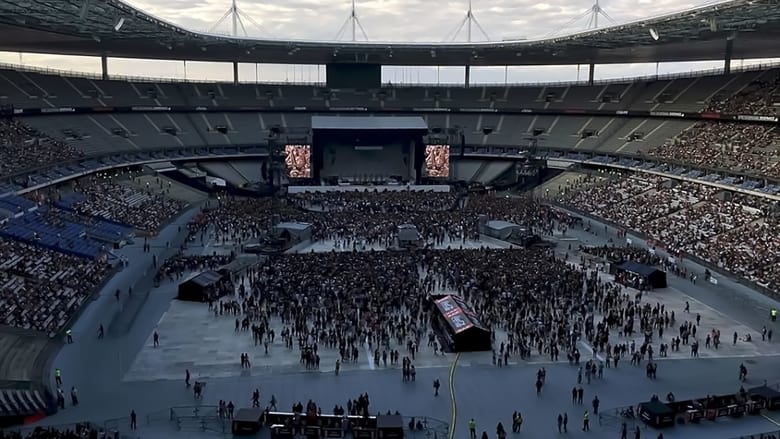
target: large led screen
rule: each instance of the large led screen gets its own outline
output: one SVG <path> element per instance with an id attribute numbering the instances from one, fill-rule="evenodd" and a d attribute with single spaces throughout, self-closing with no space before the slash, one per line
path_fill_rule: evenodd
<path id="1" fill-rule="evenodd" d="M 293 178 L 311 178 L 311 149 L 310 145 L 285 145 L 285 161 L 288 177 Z"/>
<path id="2" fill-rule="evenodd" d="M 450 173 L 450 145 L 426 145 L 425 150 L 425 168 L 424 172 L 427 177 L 438 178 L 448 178 Z"/>

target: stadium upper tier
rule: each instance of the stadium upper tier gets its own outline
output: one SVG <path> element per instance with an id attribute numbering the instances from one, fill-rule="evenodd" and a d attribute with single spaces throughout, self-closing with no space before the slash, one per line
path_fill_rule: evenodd
<path id="1" fill-rule="evenodd" d="M 701 111 L 708 103 L 721 101 L 738 94 L 755 81 L 772 82 L 778 75 L 778 69 L 747 70 L 727 75 L 694 75 L 658 80 L 617 81 L 613 83 L 590 85 L 585 84 L 485 86 L 417 86 L 395 85 L 374 89 L 329 89 L 323 86 L 212 82 L 193 82 L 105 80 L 78 76 L 64 76 L 24 70 L 0 69 L 0 105 L 12 105 L 19 108 L 50 108 L 74 106 L 181 106 L 289 108 L 300 106 L 323 108 L 363 106 L 373 108 L 478 108 L 515 109 L 519 108 Z M 730 112 L 742 112 L 753 114 L 777 114 L 771 105 L 757 106 L 756 102 L 750 107 L 725 107 Z"/>
<path id="2" fill-rule="evenodd" d="M 774 125 L 752 125 L 743 123 L 701 122 L 671 118 L 620 117 L 619 111 L 672 112 L 721 112 L 730 114 L 777 115 L 776 102 L 780 102 L 780 69 L 741 72 L 725 76 L 705 76 L 654 81 L 583 85 L 491 87 L 392 87 L 370 90 L 339 89 L 329 90 L 320 87 L 247 84 L 130 82 L 59 76 L 0 69 L 0 83 L 4 83 L 0 104 L 21 108 L 40 108 L 44 112 L 64 107 L 93 107 L 101 110 L 87 114 L 49 114 L 18 118 L 16 122 L 4 122 L 2 176 L 76 157 L 122 152 L 139 152 L 170 148 L 228 145 L 265 145 L 269 128 L 307 132 L 313 112 L 293 111 L 297 108 L 319 109 L 332 115 L 346 113 L 338 108 L 393 109 L 419 109 L 430 128 L 461 128 L 470 147 L 501 146 L 527 147 L 533 137 L 541 148 L 641 155 L 714 168 L 729 168 L 780 179 L 776 148 L 780 134 Z M 111 112 L 114 106 L 165 107 L 209 107 L 209 112 Z M 523 108 L 569 111 L 569 114 L 504 114 L 500 111 Z M 602 110 L 611 115 L 597 116 L 577 114 L 577 110 Z M 441 112 L 447 108 L 474 109 L 472 114 Z M 235 112 L 240 107 L 251 111 Z"/>

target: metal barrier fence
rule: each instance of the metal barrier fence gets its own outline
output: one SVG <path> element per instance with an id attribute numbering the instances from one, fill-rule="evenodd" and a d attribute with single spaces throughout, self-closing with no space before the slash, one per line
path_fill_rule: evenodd
<path id="1" fill-rule="evenodd" d="M 200 406 L 177 406 L 164 410 L 147 414 L 145 418 L 147 427 L 154 427 L 163 426 L 176 429 L 178 431 L 197 431 L 225 435 L 231 433 L 231 421 L 225 418 L 219 418 L 218 406 L 208 405 Z M 89 422 L 22 427 L 13 430 L 20 433 L 24 436 L 38 429 L 55 429 L 59 431 L 76 431 L 78 427 L 92 429 L 105 434 L 105 438 L 130 439 L 138 439 L 138 434 L 128 433 L 130 422 L 130 417 L 120 417 L 103 421 L 99 423 Z M 425 416 L 403 416 L 405 436 L 414 439 L 447 439 L 450 427 L 448 423 L 438 419 Z M 409 427 L 414 424 L 414 428 Z"/>
<path id="2" fill-rule="evenodd" d="M 170 408 L 170 419 L 177 431 L 191 431 L 195 430 L 203 432 L 228 433 L 230 430 L 230 420 L 219 416 L 219 406 L 179 406 Z"/>
<path id="3" fill-rule="evenodd" d="M 176 406 L 164 411 L 152 413 L 146 416 L 146 421 L 149 426 L 160 423 L 165 423 L 170 425 L 178 431 L 192 431 L 211 432 L 225 434 L 230 433 L 231 424 L 230 420 L 219 417 L 218 406 Z M 425 416 L 404 416 L 403 419 L 406 436 L 415 439 L 447 439 L 449 432 L 450 425 L 442 420 Z"/>
<path id="4" fill-rule="evenodd" d="M 404 422 L 405 436 L 416 439 L 446 439 L 449 434 L 449 423 L 438 419 L 427 417 L 414 417 L 404 416 L 403 419 Z M 418 421 L 423 428 L 419 429 L 416 428 Z M 409 428 L 412 424 L 412 420 L 415 426 L 414 429 Z"/>
<path id="5" fill-rule="evenodd" d="M 633 406 L 625 406 L 615 408 L 601 409 L 597 417 L 599 425 L 610 430 L 621 428 L 624 422 L 629 430 L 634 430 L 638 426 L 642 429 L 648 429 L 647 425 L 639 419 L 637 408 Z M 630 407 L 634 412 L 633 417 L 626 416 L 626 412 Z"/>

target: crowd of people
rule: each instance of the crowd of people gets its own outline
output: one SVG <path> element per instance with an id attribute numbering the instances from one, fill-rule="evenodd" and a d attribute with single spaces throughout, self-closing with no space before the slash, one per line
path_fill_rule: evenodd
<path id="1" fill-rule="evenodd" d="M 168 221 L 185 207 L 184 203 L 160 193 L 158 189 L 149 187 L 143 190 L 116 180 L 111 177 L 92 176 L 78 181 L 74 187 L 74 191 L 84 196 L 72 206 L 75 210 L 84 215 L 91 215 L 129 225 L 139 230 L 152 233 L 156 232 Z"/>
<path id="2" fill-rule="evenodd" d="M 716 169 L 725 169 L 744 172 L 749 174 L 780 178 L 780 131 L 773 126 L 727 122 L 699 122 L 680 134 L 668 140 L 663 144 L 649 151 L 650 155 L 657 158 L 692 165 Z"/>
<path id="3" fill-rule="evenodd" d="M 414 252 L 334 252 L 289 254 L 271 258 L 266 265 L 249 276 L 249 288 L 238 296 L 239 304 L 234 306 L 235 297 L 222 298 L 251 318 L 256 345 L 275 333 L 270 324 L 272 317 L 279 318 L 284 327 L 275 329 L 290 349 L 297 347 L 301 352 L 302 362 L 308 353 L 327 348 L 338 349 L 340 364 L 355 363 L 368 344 L 376 364 L 400 364 L 400 356 L 404 357 L 405 369 L 413 371 L 416 351 L 425 343 L 435 352 L 449 348 L 449 342 L 434 322 L 437 315 L 431 298 L 443 294 L 457 294 L 468 300 L 487 327 L 501 328 L 510 334 L 496 355 L 526 358 L 538 350 L 539 355 L 575 355 L 577 337 L 589 327 L 586 316 L 580 314 L 585 304 L 599 288 L 594 282 L 587 296 L 583 296 L 584 273 L 576 267 L 556 258 L 546 249 L 482 249 L 422 250 Z"/>
<path id="4" fill-rule="evenodd" d="M 249 200 L 224 197 L 217 206 L 206 211 L 203 219 L 191 231 L 190 239 L 203 238 L 203 227 L 207 224 L 215 229 L 217 241 L 245 243 L 266 233 L 276 221 L 289 221 L 307 223 L 313 225 L 313 241 L 331 240 L 337 242 L 342 249 L 360 243 L 391 247 L 399 225 L 413 224 L 426 243 L 452 242 L 478 238 L 479 215 L 486 215 L 492 219 L 502 219 L 531 227 L 539 234 L 551 234 L 556 223 L 569 220 L 566 215 L 542 205 L 531 197 L 507 198 L 473 194 L 466 198 L 456 193 L 403 191 L 399 192 L 372 192 L 366 193 L 352 192 L 347 195 L 337 192 L 297 195 L 288 200 L 268 199 Z M 404 196 L 411 198 L 408 205 L 401 202 Z"/>
<path id="5" fill-rule="evenodd" d="M 578 185 L 558 196 L 561 202 L 582 211 L 599 217 L 644 234 L 674 254 L 684 253 L 693 255 L 764 286 L 775 289 L 780 286 L 780 272 L 777 268 L 780 240 L 777 227 L 778 220 L 767 201 L 756 197 L 724 192 L 712 187 L 690 183 L 674 184 L 655 176 L 586 177 Z"/>
<path id="6" fill-rule="evenodd" d="M 247 289 L 237 297 L 222 298 L 232 307 L 251 315 L 252 334 L 259 345 L 272 333 L 269 323 L 272 316 L 279 317 L 286 327 L 275 329 L 289 348 L 297 345 L 301 350 L 302 362 L 308 358 L 306 347 L 314 343 L 339 350 L 342 363 L 354 361 L 366 341 L 371 344 L 376 363 L 410 355 L 409 364 L 412 371 L 414 346 L 431 341 L 431 295 L 443 292 L 458 293 L 468 298 L 480 315 L 490 316 L 488 323 L 497 322 L 513 331 L 512 354 L 529 355 L 538 340 L 568 353 L 574 347 L 569 335 L 575 326 L 582 330 L 584 323 L 571 321 L 567 314 L 581 305 L 583 274 L 544 250 L 462 250 L 453 245 L 451 249 L 410 252 L 335 252 L 282 255 L 271 258 L 269 265 L 251 275 Z M 539 234 L 551 234 L 555 228 L 570 221 L 570 217 L 526 197 L 504 198 L 491 195 L 423 192 L 372 193 L 323 193 L 295 196 L 290 200 L 240 200 L 227 197 L 194 222 L 190 232 L 191 240 L 203 239 L 212 232 L 219 240 L 240 245 L 250 238 L 263 233 L 274 220 L 307 222 L 313 224 L 317 239 L 381 241 L 392 235 L 399 224 L 415 224 L 425 236 L 435 240 L 446 236 L 455 242 L 478 237 L 479 215 L 530 225 Z M 443 347 L 445 340 L 437 340 L 432 346 Z M 403 203 L 403 196 L 409 196 L 409 203 Z M 224 304 L 213 304 L 213 309 L 221 308 Z M 527 267 L 522 270 L 509 269 L 518 266 Z"/>
<path id="7" fill-rule="evenodd" d="M 106 278 L 109 273 L 109 268 L 105 263 L 66 255 L 40 247 L 19 242 L 0 238 L 0 324 L 43 332 L 52 337 L 62 330 L 69 320 L 80 308 L 93 292 Z"/>
<path id="8" fill-rule="evenodd" d="M 0 118 L 0 176 L 6 176 L 26 170 L 49 166 L 76 159 L 84 154 L 69 145 L 53 138 L 32 128 L 18 120 L 5 118 Z"/>
<path id="9" fill-rule="evenodd" d="M 698 123 L 656 148 L 649 150 L 650 156 L 681 163 L 717 169 L 726 169 L 775 178 L 780 178 L 780 130 L 770 125 L 750 124 L 716 121 Z M 734 94 L 713 97 L 702 111 L 706 113 L 719 113 L 735 115 L 776 116 L 778 112 L 775 102 L 780 92 L 780 75 L 777 70 L 770 70 L 753 80 Z"/>
<path id="10" fill-rule="evenodd" d="M 426 211 L 441 211 L 454 209 L 459 198 L 456 191 L 442 192 L 435 192 L 422 190 L 394 191 L 390 190 L 384 191 L 366 189 L 361 191 L 323 192 L 304 192 L 292 195 L 291 200 L 296 206 L 306 209 L 317 209 L 330 212 L 359 212 L 368 214 L 389 213 L 402 213 Z"/>
<path id="11" fill-rule="evenodd" d="M 774 105 L 773 97 L 776 97 L 780 86 L 780 74 L 777 69 L 773 69 L 766 72 L 759 73 L 757 77 L 736 93 L 712 98 L 704 110 L 706 112 L 718 112 L 726 114 L 759 115 L 776 115 L 777 111 Z"/>
<path id="12" fill-rule="evenodd" d="M 0 430 L 0 439 L 94 439 L 98 439 L 110 437 L 107 432 L 102 429 L 94 427 L 88 423 L 79 423 L 70 428 L 42 427 L 37 427 L 30 431 L 22 433 L 17 431 L 8 431 Z"/>

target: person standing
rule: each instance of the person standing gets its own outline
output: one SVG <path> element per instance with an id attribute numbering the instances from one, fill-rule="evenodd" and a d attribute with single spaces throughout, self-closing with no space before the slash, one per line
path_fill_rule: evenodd
<path id="1" fill-rule="evenodd" d="M 131 410 L 130 417 L 130 429 L 134 431 L 137 429 L 137 416 L 135 411 L 133 410 Z"/>
<path id="2" fill-rule="evenodd" d="M 65 396 L 64 392 L 61 387 L 60 389 L 58 386 L 57 391 L 57 402 L 58 406 L 61 410 L 65 408 Z"/>
<path id="3" fill-rule="evenodd" d="M 561 433 L 562 433 L 563 425 L 563 418 L 562 414 L 559 413 L 557 420 L 558 432 Z"/>
<path id="4" fill-rule="evenodd" d="M 589 413 L 587 410 L 584 412 L 583 419 L 583 426 L 582 430 L 586 432 L 589 431 Z"/>
<path id="5" fill-rule="evenodd" d="M 516 432 L 520 432 L 522 427 L 523 421 L 523 417 L 520 411 L 516 412 L 516 416 L 514 420 L 515 420 L 516 426 Z"/>
<path id="6" fill-rule="evenodd" d="M 77 390 L 74 385 L 73 387 L 72 385 L 71 394 L 72 405 L 76 406 L 78 405 L 78 401 Z"/>
<path id="7" fill-rule="evenodd" d="M 232 401 L 229 401 L 229 402 L 226 407 L 227 409 L 227 413 L 228 419 L 233 419 L 234 409 L 235 407 Z"/>
<path id="8" fill-rule="evenodd" d="M 153 347 L 155 347 L 155 348 L 159 346 L 159 335 L 157 331 L 155 330 L 153 334 Z"/>
<path id="9" fill-rule="evenodd" d="M 567 433 L 568 416 L 566 412 L 564 412 L 563 417 L 563 432 L 566 433 Z"/>
<path id="10" fill-rule="evenodd" d="M 56 384 L 58 387 L 62 385 L 61 370 L 57 368 L 55 371 L 54 376 L 55 374 L 55 380 Z"/>
<path id="11" fill-rule="evenodd" d="M 476 439 L 476 421 L 472 418 L 471 418 L 468 425 L 469 425 L 470 438 L 472 439 Z"/>
<path id="12" fill-rule="evenodd" d="M 187 369 L 185 369 L 185 382 L 186 388 L 189 388 L 190 386 L 190 377 L 191 379 L 190 371 Z"/>
<path id="13" fill-rule="evenodd" d="M 438 378 L 437 378 L 435 379 L 434 380 L 433 385 L 435 392 L 434 396 L 438 397 L 439 395 L 440 383 Z"/>

